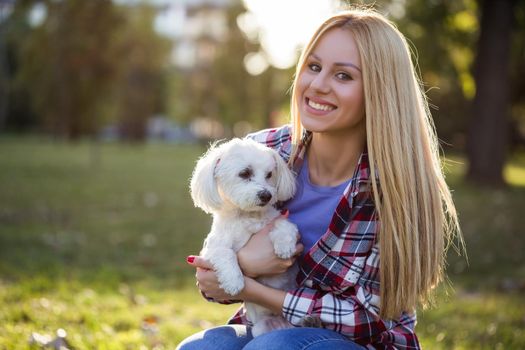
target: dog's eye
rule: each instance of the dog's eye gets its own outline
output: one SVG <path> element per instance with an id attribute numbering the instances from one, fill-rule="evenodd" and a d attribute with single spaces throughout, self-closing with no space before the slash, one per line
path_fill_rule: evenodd
<path id="1" fill-rule="evenodd" d="M 271 171 L 267 173 L 266 178 L 266 179 L 270 179 L 272 176 L 272 172 Z"/>
<path id="2" fill-rule="evenodd" d="M 237 175 L 243 179 L 249 179 L 253 174 L 251 169 L 247 168 L 243 170 Z"/>

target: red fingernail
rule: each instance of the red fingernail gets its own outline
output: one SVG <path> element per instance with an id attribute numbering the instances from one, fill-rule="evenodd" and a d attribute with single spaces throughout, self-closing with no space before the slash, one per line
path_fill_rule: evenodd
<path id="1" fill-rule="evenodd" d="M 195 258 L 196 257 L 191 255 L 186 258 L 186 259 L 188 263 L 192 264 L 194 262 Z"/>

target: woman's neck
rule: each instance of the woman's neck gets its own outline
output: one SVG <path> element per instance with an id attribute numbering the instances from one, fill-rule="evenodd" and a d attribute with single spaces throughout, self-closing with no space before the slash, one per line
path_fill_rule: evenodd
<path id="1" fill-rule="evenodd" d="M 366 137 L 366 133 L 342 134 L 318 133 L 312 133 L 312 139 L 307 153 L 310 181 L 314 184 L 322 186 L 335 186 L 344 182 L 351 178 L 354 173 L 357 163 L 365 145 Z"/>

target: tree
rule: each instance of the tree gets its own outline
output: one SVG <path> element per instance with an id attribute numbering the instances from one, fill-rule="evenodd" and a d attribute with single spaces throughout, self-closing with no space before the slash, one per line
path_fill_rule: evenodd
<path id="1" fill-rule="evenodd" d="M 24 82 L 17 78 L 20 71 L 20 63 L 18 57 L 27 37 L 33 32 L 27 20 L 29 9 L 34 5 L 34 1 L 28 0 L 20 0 L 16 2 L 16 6 L 12 5 L 12 11 L 5 17 L 0 25 L 5 35 L 0 40 L 4 42 L 5 47 L 4 69 L 3 78 L 5 82 L 4 89 L 5 96 L 3 97 L 6 101 L 1 108 L 5 114 L 0 126 L 0 131 L 5 130 L 9 130 L 24 131 L 32 129 L 38 124 L 38 118 L 31 107 L 29 89 Z M 1 11 L 6 9 L 1 7 L 10 6 L 4 4 L 0 6 Z"/>
<path id="2" fill-rule="evenodd" d="M 156 9 L 150 5 L 130 6 L 118 6 L 109 0 L 58 0 L 21 0 L 16 3 L 11 22 L 11 29 L 20 27 L 36 4 L 45 7 L 47 15 L 42 23 L 16 31 L 12 30 L 11 46 L 16 47 L 16 73 L 14 91 L 20 94 L 27 93 L 33 111 L 43 129 L 57 136 L 69 139 L 96 135 L 102 125 L 117 120 L 122 133 L 126 139 L 139 140 L 144 137 L 146 120 L 156 111 L 162 110 L 162 73 L 165 68 L 169 52 L 169 43 L 154 32 L 153 23 Z"/>
<path id="3" fill-rule="evenodd" d="M 98 131 L 116 74 L 112 36 L 124 23 L 116 8 L 110 0 L 83 1 L 79 0 L 65 0 L 63 1 L 44 1 L 47 11 L 47 17 L 43 23 L 32 30 L 21 45 L 18 57 L 19 69 L 17 76 L 18 84 L 24 85 L 28 89 L 33 110 L 40 116 L 46 129 L 55 134 L 72 140 L 84 135 L 91 135 Z"/>
<path id="4" fill-rule="evenodd" d="M 481 12 L 481 25 L 474 74 L 476 82 L 476 95 L 473 102 L 467 142 L 467 151 L 469 162 L 468 178 L 477 183 L 488 185 L 503 185 L 502 171 L 505 161 L 508 143 L 510 95 L 510 79 L 509 75 L 511 40 L 514 0 L 482 0 L 480 4 Z"/>
<path id="5" fill-rule="evenodd" d="M 163 95 L 164 85 L 163 75 L 166 69 L 169 55 L 170 43 L 168 39 L 164 39 L 154 32 L 153 23 L 156 11 L 153 7 L 146 5 L 142 5 L 135 7 L 123 8 L 126 20 L 126 27 L 120 32 L 120 36 L 115 45 L 123 58 L 118 62 L 119 72 L 115 97 L 117 105 L 117 120 L 121 134 L 127 141 L 140 141 L 144 139 L 147 119 L 157 112 L 163 111 L 164 107 Z"/>
<path id="6" fill-rule="evenodd" d="M 515 5 L 514 12 L 516 22 L 515 29 L 513 36 L 511 67 L 511 112 L 512 116 L 510 129 L 511 133 L 510 138 L 510 148 L 511 154 L 518 151 L 525 152 L 525 79 L 522 78 L 525 76 L 525 3 L 522 1 L 519 5 Z"/>
<path id="7" fill-rule="evenodd" d="M 413 0 L 406 3 L 404 16 L 394 19 L 416 49 L 419 65 L 431 104 L 436 106 L 432 111 L 439 136 L 447 150 L 466 151 L 470 161 L 469 180 L 490 185 L 502 184 L 502 168 L 507 154 L 513 149 L 517 149 L 525 144 L 523 133 L 525 122 L 525 86 L 523 76 L 525 69 L 524 55 L 525 51 L 525 3 L 515 0 L 493 1 L 466 0 L 458 1 L 435 1 Z M 481 24 L 478 13 L 484 18 Z"/>
<path id="8" fill-rule="evenodd" d="M 5 126 L 7 118 L 7 112 L 9 108 L 9 78 L 8 55 L 6 37 L 7 28 L 6 21 L 4 21 L 4 6 L 7 6 L 0 3 L 0 130 L 2 130 Z"/>
<path id="9" fill-rule="evenodd" d="M 71 139 L 75 139 L 83 135 L 91 135 L 95 133 L 103 120 L 104 108 L 117 72 L 114 65 L 116 53 L 112 44 L 112 34 L 124 23 L 122 18 L 111 1 L 107 0 L 84 1 L 78 0 L 66 0 L 62 1 L 44 1 L 47 9 L 47 17 L 43 24 L 37 27 L 24 42 L 19 58 L 20 68 L 18 80 L 28 88 L 33 108 L 40 116 L 46 129 L 54 134 Z"/>

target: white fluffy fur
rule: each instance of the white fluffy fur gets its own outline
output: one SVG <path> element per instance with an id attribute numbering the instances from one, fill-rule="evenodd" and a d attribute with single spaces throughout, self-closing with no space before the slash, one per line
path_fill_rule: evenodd
<path id="1" fill-rule="evenodd" d="M 205 241 L 201 255 L 214 266 L 221 287 L 229 294 L 234 296 L 244 289 L 244 278 L 237 261 L 236 252 L 245 245 L 252 235 L 264 227 L 268 222 L 280 215 L 274 207 L 275 202 L 290 199 L 295 191 L 295 178 L 281 157 L 273 150 L 249 139 L 234 139 L 226 143 L 213 147 L 198 161 L 191 180 L 191 195 L 196 206 L 213 215 L 212 228 Z M 282 218 L 278 218 L 270 235 L 276 255 L 282 258 L 289 258 L 294 254 L 298 233 L 297 226 Z M 253 323 L 252 335 L 256 336 L 275 328 L 290 326 L 281 316 L 274 315 L 267 309 L 252 303 L 246 303 L 247 318 Z M 259 281 L 274 288 L 285 289 L 295 287 L 294 277 L 295 269 L 290 269 L 287 273 L 276 276 L 260 278 Z M 261 198 L 261 192 L 272 197 L 268 202 Z"/>

